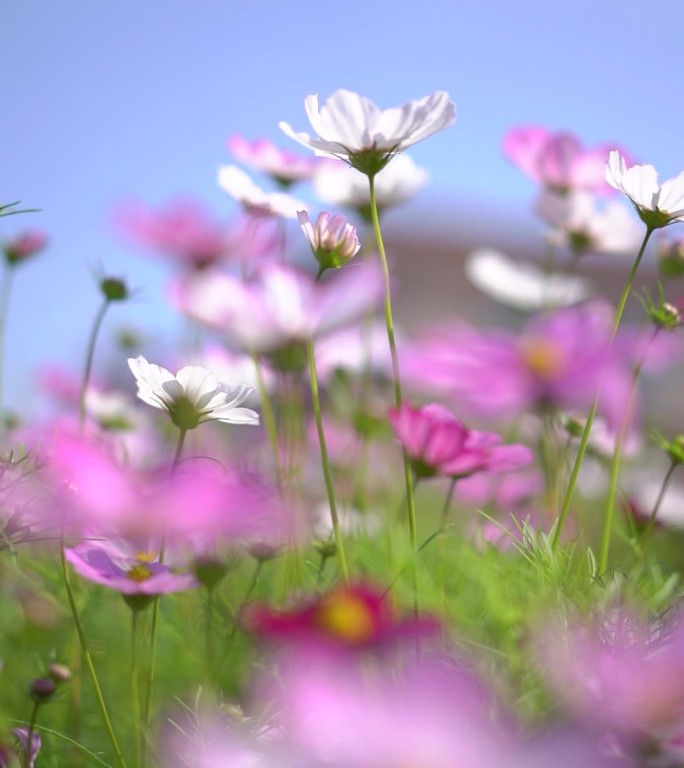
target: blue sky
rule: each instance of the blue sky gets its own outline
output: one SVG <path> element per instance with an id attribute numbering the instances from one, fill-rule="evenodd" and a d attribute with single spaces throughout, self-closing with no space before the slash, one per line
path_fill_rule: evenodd
<path id="1" fill-rule="evenodd" d="M 303 107 L 304 96 L 317 92 L 323 99 L 340 86 L 360 92 L 387 108 L 438 90 L 447 90 L 458 107 L 455 126 L 415 147 L 411 155 L 431 172 L 431 183 L 406 213 L 419 228 L 426 214 L 438 219 L 463 206 L 509 210 L 534 227 L 528 207 L 533 185 L 500 157 L 501 136 L 513 125 L 536 123 L 575 132 L 588 144 L 614 140 L 657 168 L 663 178 L 684 170 L 684 112 L 679 91 L 684 3 L 680 0 L 576 0 L 572 3 L 495 0 L 456 2 L 428 0 L 415 4 L 348 0 L 342 3 L 268 0 L 199 0 L 193 3 L 170 0 L 22 0 L 3 7 L 0 199 L 42 208 L 41 213 L 0 219 L 1 239 L 32 226 L 46 230 L 52 241 L 48 251 L 22 269 L 15 284 L 8 331 L 8 403 L 20 407 L 30 403 L 34 367 L 46 360 L 80 368 L 89 326 L 98 304 L 92 270 L 121 275 L 143 290 L 135 303 L 114 308 L 105 329 L 136 325 L 153 338 L 168 338 L 179 329 L 162 301 L 165 268 L 125 242 L 112 228 L 111 211 L 124 200 L 137 199 L 156 206 L 176 197 L 197 197 L 228 217 L 235 207 L 215 183 L 217 166 L 230 161 L 225 139 L 235 132 L 252 139 L 266 135 L 286 147 L 291 143 L 276 126 L 285 119 L 297 130 L 309 130 Z"/>

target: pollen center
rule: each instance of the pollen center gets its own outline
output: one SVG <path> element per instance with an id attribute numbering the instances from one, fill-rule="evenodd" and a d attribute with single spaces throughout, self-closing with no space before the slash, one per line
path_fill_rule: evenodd
<path id="1" fill-rule="evenodd" d="M 126 574 L 128 578 L 136 582 L 143 582 L 152 577 L 152 572 L 145 565 L 141 563 L 137 563 Z"/>
<path id="2" fill-rule="evenodd" d="M 319 607 L 316 618 L 316 624 L 322 629 L 346 641 L 354 643 L 361 643 L 368 640 L 374 634 L 376 627 L 375 617 L 372 611 L 364 601 L 355 595 L 342 593 L 329 596 Z"/>
<path id="3" fill-rule="evenodd" d="M 532 373 L 541 378 L 547 379 L 552 378 L 561 372 L 564 365 L 564 357 L 562 353 L 554 344 L 549 341 L 541 339 L 530 339 L 524 341 L 521 347 L 521 354 L 523 360 Z"/>

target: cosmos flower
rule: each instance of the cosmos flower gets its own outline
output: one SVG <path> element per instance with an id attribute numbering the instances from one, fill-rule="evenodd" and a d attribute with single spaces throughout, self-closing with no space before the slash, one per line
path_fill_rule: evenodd
<path id="1" fill-rule="evenodd" d="M 587 281 L 579 277 L 556 273 L 546 273 L 533 265 L 513 261 L 502 252 L 489 248 L 478 248 L 466 257 L 464 268 L 466 277 L 483 293 L 498 302 L 525 311 L 535 311 L 540 309 L 566 306 L 579 303 L 590 296 L 590 286 Z"/>
<path id="2" fill-rule="evenodd" d="M 657 229 L 679 221 L 684 221 L 684 170 L 676 177 L 659 184 L 656 169 L 650 165 L 634 165 L 628 168 L 625 158 L 617 151 L 611 151 L 605 171 L 606 181 L 614 188 L 622 192 L 630 199 L 641 219 L 650 229 Z"/>
<path id="3" fill-rule="evenodd" d="M 530 464 L 533 458 L 532 452 L 523 445 L 500 445 L 502 439 L 496 434 L 469 430 L 445 408 L 435 403 L 418 408 L 405 403 L 399 408 L 390 410 L 389 419 L 399 440 L 410 459 L 417 477 L 447 476 L 452 477 L 466 477 L 476 472 L 512 470 Z"/>
<path id="4" fill-rule="evenodd" d="M 233 135 L 228 142 L 229 148 L 234 157 L 242 164 L 268 175 L 284 188 L 298 181 L 311 179 L 321 161 L 314 158 L 301 156 L 281 149 L 268 139 L 258 139 L 251 142 L 239 135 Z"/>
<path id="5" fill-rule="evenodd" d="M 374 309 L 382 299 L 383 287 L 380 268 L 374 261 L 353 263 L 343 270 L 336 271 L 332 279 L 317 283 L 311 275 L 293 267 L 277 264 L 266 264 L 245 281 L 226 274 L 208 275 L 177 284 L 172 300 L 182 312 L 222 333 L 229 341 L 248 351 L 271 354 L 304 342 L 313 337 L 326 334 L 356 320 Z"/>
<path id="6" fill-rule="evenodd" d="M 611 150 L 616 149 L 616 144 L 604 144 L 591 148 L 584 148 L 577 137 L 567 132 L 555 132 L 540 126 L 525 126 L 512 129 L 505 135 L 503 143 L 503 154 L 527 176 L 536 182 L 561 193 L 573 190 L 581 190 L 604 195 L 609 194 L 611 191 L 605 180 L 605 163 Z"/>
<path id="7" fill-rule="evenodd" d="M 141 204 L 130 204 L 115 213 L 115 224 L 127 235 L 140 244 L 158 252 L 182 266 L 200 270 L 226 260 L 255 260 L 275 251 L 277 246 L 276 231 L 263 226 L 255 227 L 252 220 L 240 221 L 229 224 L 215 219 L 210 212 L 196 202 L 176 200 L 156 211 Z"/>
<path id="8" fill-rule="evenodd" d="M 335 157 L 346 160 L 352 165 L 366 174 L 376 175 L 395 154 L 432 135 L 450 126 L 455 121 L 455 107 L 445 92 L 439 91 L 415 101 L 382 111 L 368 99 L 348 90 L 338 90 L 319 108 L 318 95 L 309 95 L 305 100 L 305 108 L 311 124 L 317 135 L 313 137 L 303 132 L 297 134 L 287 122 L 280 122 L 279 126 L 288 136 L 301 144 L 314 150 L 317 155 Z"/>
<path id="9" fill-rule="evenodd" d="M 562 195 L 545 188 L 537 199 L 535 206 L 535 212 L 552 227 L 546 238 L 553 244 L 565 247 L 578 256 L 588 253 L 600 254 L 621 253 L 635 253 L 642 239 L 642 231 L 637 221 L 623 205 L 616 201 L 610 202 L 601 208 L 597 208 L 594 196 L 586 192 L 569 192 Z"/>
<path id="10" fill-rule="evenodd" d="M 356 228 L 342 216 L 338 215 L 334 216 L 328 212 L 321 212 L 316 220 L 315 224 L 312 224 L 306 211 L 300 211 L 297 215 L 301 227 L 310 245 L 313 254 L 319 265 L 319 276 L 326 269 L 337 269 L 349 262 L 360 250 L 360 244 Z"/>
<path id="11" fill-rule="evenodd" d="M 241 385 L 228 389 L 217 381 L 212 373 L 199 366 L 186 366 L 180 369 L 175 376 L 163 367 L 150 363 L 142 356 L 135 358 L 129 358 L 128 363 L 138 385 L 138 397 L 149 405 L 167 411 L 175 425 L 184 430 L 193 429 L 201 423 L 212 420 L 235 424 L 259 424 L 259 415 L 251 409 L 239 407 L 252 393 L 253 388 L 245 385 Z"/>
<path id="12" fill-rule="evenodd" d="M 329 161 L 322 164 L 313 177 L 314 192 L 318 198 L 326 204 L 354 209 L 366 220 L 370 220 L 370 200 L 368 180 L 362 173 L 342 162 Z M 378 173 L 375 182 L 375 191 L 377 204 L 380 211 L 404 203 L 414 196 L 426 183 L 428 174 L 426 170 L 417 166 L 409 155 L 402 153 Z"/>
<path id="13" fill-rule="evenodd" d="M 218 175 L 218 184 L 226 192 L 251 216 L 258 218 L 278 217 L 295 219 L 298 211 L 306 207 L 304 203 L 283 192 L 266 192 L 253 182 L 247 174 L 234 165 L 220 167 Z"/>

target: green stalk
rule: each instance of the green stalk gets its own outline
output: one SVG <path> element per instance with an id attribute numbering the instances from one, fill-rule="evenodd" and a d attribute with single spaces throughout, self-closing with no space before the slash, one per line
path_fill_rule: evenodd
<path id="1" fill-rule="evenodd" d="M 552 550 L 556 549 L 559 543 L 564 525 L 570 508 L 580 469 L 585 455 L 589 437 L 598 406 L 601 387 L 599 383 L 599 388 L 588 415 L 581 438 L 580 443 L 563 503 L 560 516 L 552 540 Z M 624 309 L 632 287 L 636 273 L 651 235 L 654 230 L 647 225 L 643 241 L 630 271 L 616 311 L 611 340 L 611 345 L 617 333 Z"/>
<path id="2" fill-rule="evenodd" d="M 140 611 L 134 608 L 131 611 L 131 699 L 134 728 L 134 739 L 136 759 L 138 765 L 143 765 L 142 730 L 142 726 L 140 705 L 139 688 L 138 647 L 138 628 Z"/>
<path id="3" fill-rule="evenodd" d="M 250 353 L 255 368 L 257 388 L 259 396 L 266 433 L 274 458 L 276 474 L 276 480 L 279 490 L 283 491 L 284 478 L 279 445 L 277 424 L 271 400 L 264 378 L 261 363 L 255 351 Z"/>
<path id="4" fill-rule="evenodd" d="M 349 574 L 340 527 L 333 483 L 322 420 L 318 383 L 316 371 L 313 341 L 309 340 L 307 344 L 307 354 L 309 366 L 312 402 L 319 442 L 322 467 L 328 499 L 337 553 L 344 582 L 349 584 Z"/>
<path id="5" fill-rule="evenodd" d="M 5 428 L 5 422 L 4 399 L 3 395 L 4 389 L 4 374 L 6 331 L 8 313 L 14 274 L 14 266 L 8 265 L 5 271 L 5 278 L 0 289 L 0 435 L 4 434 Z"/>
<path id="6" fill-rule="evenodd" d="M 621 428 L 616 435 L 616 440 L 611 463 L 608 492 L 600 550 L 598 572 L 599 576 L 605 573 L 607 566 L 613 522 L 623 444 L 626 437 L 631 419 L 638 380 L 645 361 L 646 354 L 650 345 L 657 335 L 660 329 L 656 327 L 639 361 L 634 367 L 628 401 L 623 424 Z"/>
<path id="7" fill-rule="evenodd" d="M 84 633 L 70 582 L 70 578 L 63 545 L 61 549 L 61 565 L 62 575 L 72 615 L 81 646 L 85 662 L 93 687 L 101 717 L 120 768 L 126 768 L 126 763 L 114 732 L 88 647 L 87 641 Z"/>
<path id="8" fill-rule="evenodd" d="M 37 722 L 37 718 L 41 703 L 40 701 L 36 701 L 32 710 L 27 731 L 27 742 L 24 751 L 23 759 L 22 760 L 23 768 L 30 768 L 32 763 L 31 757 L 32 753 L 32 741 Z"/>
<path id="9" fill-rule="evenodd" d="M 658 512 L 662 503 L 669 482 L 675 469 L 680 463 L 675 461 L 671 463 L 671 464 L 665 476 L 652 511 L 651 511 L 647 525 L 644 531 L 644 537 L 649 535 L 656 522 Z"/>
<path id="10" fill-rule="evenodd" d="M 87 349 L 86 360 L 82 382 L 79 403 L 79 425 L 82 431 L 84 427 L 86 414 L 86 397 L 92 369 L 95 348 L 99 332 L 105 315 L 110 303 L 109 299 L 105 298 L 97 313 L 92 327 Z"/>
<path id="11" fill-rule="evenodd" d="M 384 305 L 387 333 L 392 362 L 395 402 L 396 408 L 401 408 L 403 401 L 398 357 L 395 338 L 391 297 L 390 275 L 380 226 L 375 187 L 375 178 L 374 174 L 369 174 L 370 198 L 371 217 L 383 273 L 385 288 L 385 298 Z M 411 572 L 414 595 L 414 613 L 417 618 L 420 612 L 417 559 L 417 531 L 413 479 L 410 461 L 406 451 L 402 449 L 410 542 L 412 553 L 412 565 Z"/>

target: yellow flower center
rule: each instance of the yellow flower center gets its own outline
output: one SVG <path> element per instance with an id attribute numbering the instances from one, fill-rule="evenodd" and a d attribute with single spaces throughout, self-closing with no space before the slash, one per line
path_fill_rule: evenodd
<path id="1" fill-rule="evenodd" d="M 371 609 L 362 599 L 355 595 L 347 593 L 337 593 L 329 596 L 319 607 L 316 617 L 316 624 L 322 629 L 346 641 L 354 643 L 361 643 L 366 641 L 374 634 L 376 627 L 375 617 Z"/>
<path id="2" fill-rule="evenodd" d="M 552 378 L 560 373 L 564 366 L 565 361 L 562 352 L 554 344 L 549 341 L 541 339 L 526 339 L 521 346 L 521 352 L 523 360 L 529 369 L 536 375 L 545 379 Z"/>
<path id="3" fill-rule="evenodd" d="M 152 577 L 152 573 L 143 563 L 138 563 L 130 569 L 127 573 L 127 577 L 132 580 L 136 582 L 143 582 Z"/>

